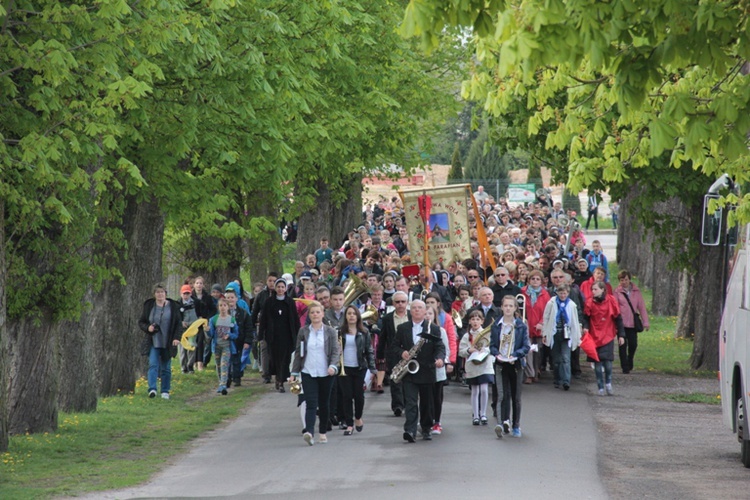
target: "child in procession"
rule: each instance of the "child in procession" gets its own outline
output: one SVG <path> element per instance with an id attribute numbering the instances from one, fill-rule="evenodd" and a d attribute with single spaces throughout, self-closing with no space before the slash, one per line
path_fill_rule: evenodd
<path id="1" fill-rule="evenodd" d="M 224 298 L 218 299 L 218 307 L 219 313 L 209 321 L 209 336 L 212 340 L 211 345 L 211 349 L 215 356 L 219 381 L 219 385 L 217 392 L 227 396 L 227 383 L 229 372 L 230 355 L 235 353 L 235 346 L 233 340 L 237 339 L 239 333 L 239 329 L 235 320 L 229 313 L 229 302 Z"/>
<path id="2" fill-rule="evenodd" d="M 495 379 L 493 364 L 494 357 L 490 355 L 489 342 L 489 335 L 485 334 L 483 338 L 478 338 L 484 321 L 484 314 L 479 310 L 474 310 L 469 315 L 469 331 L 462 337 L 459 347 L 459 356 L 466 358 L 465 365 L 466 382 L 471 386 L 472 418 L 473 425 L 487 425 L 488 421 L 486 413 L 489 395 L 489 385 L 494 383 Z M 485 357 L 477 363 L 478 359 L 470 359 L 473 353 Z"/>

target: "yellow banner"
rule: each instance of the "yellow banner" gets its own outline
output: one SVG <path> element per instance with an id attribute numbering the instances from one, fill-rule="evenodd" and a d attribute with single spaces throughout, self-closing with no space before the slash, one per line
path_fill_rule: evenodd
<path id="1" fill-rule="evenodd" d="M 446 264 L 454 260 L 460 261 L 471 257 L 469 220 L 467 211 L 470 207 L 468 185 L 454 185 L 445 187 L 399 191 L 404 204 L 406 225 L 409 237 L 409 249 L 412 262 L 432 265 L 438 262 Z M 431 206 L 429 218 L 429 238 L 425 246 L 425 224 L 419 210 L 418 197 L 427 194 L 431 199 Z"/>

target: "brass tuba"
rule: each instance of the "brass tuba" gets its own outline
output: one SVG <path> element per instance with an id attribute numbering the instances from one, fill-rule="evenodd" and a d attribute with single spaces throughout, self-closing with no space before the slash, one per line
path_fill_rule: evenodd
<path id="1" fill-rule="evenodd" d="M 370 292 L 369 287 L 358 276 L 351 274 L 348 278 L 348 282 L 344 291 L 344 307 L 347 307 L 353 303 L 362 295 Z"/>

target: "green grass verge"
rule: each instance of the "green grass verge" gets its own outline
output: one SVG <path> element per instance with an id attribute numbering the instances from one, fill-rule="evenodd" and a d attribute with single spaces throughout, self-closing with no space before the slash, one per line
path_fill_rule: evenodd
<path id="1" fill-rule="evenodd" d="M 693 403 L 713 405 L 721 405 L 720 396 L 717 392 L 713 394 L 694 392 L 692 393 L 675 394 L 673 393 L 659 393 L 654 395 L 658 398 L 674 402 L 683 403 Z"/>
<path id="2" fill-rule="evenodd" d="M 244 378 L 242 387 L 230 389 L 230 396 L 216 395 L 217 379 L 214 366 L 203 372 L 187 375 L 180 373 L 177 363 L 173 362 L 172 400 L 147 399 L 145 380 L 138 380 L 135 393 L 100 399 L 97 410 L 92 413 L 60 413 L 57 432 L 11 437 L 8 453 L 0 454 L 0 497 L 4 499 L 30 499 L 79 494 L 134 486 L 147 480 L 167 464 L 170 458 L 184 451 L 192 440 L 207 431 L 218 427 L 227 419 L 235 417 L 263 391 L 257 374 Z"/>
<path id="3" fill-rule="evenodd" d="M 638 333 L 638 347 L 635 358 L 635 370 L 643 369 L 649 372 L 673 375 L 712 378 L 717 377 L 717 372 L 706 370 L 693 370 L 690 366 L 690 358 L 694 344 L 692 338 L 675 338 L 677 316 L 653 315 L 651 310 L 652 296 L 652 291 L 639 285 L 648 309 L 650 324 L 650 330 Z M 614 289 L 618 286 L 617 274 L 619 270 L 617 263 L 612 261 L 610 265 L 610 280 Z M 633 280 L 638 283 L 637 277 Z"/>

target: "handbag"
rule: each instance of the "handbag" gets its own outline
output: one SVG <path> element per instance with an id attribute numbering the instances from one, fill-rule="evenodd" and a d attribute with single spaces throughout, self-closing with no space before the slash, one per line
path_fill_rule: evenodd
<path id="1" fill-rule="evenodd" d="M 635 312 L 632 304 L 629 299 L 628 294 L 624 293 L 624 295 L 633 314 L 634 320 L 634 329 L 638 332 L 642 332 L 644 329 L 644 327 L 639 313 Z"/>

